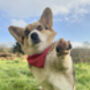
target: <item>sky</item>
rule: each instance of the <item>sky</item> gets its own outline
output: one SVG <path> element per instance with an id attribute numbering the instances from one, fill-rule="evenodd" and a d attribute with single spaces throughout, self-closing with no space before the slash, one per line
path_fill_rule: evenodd
<path id="1" fill-rule="evenodd" d="M 8 26 L 12 25 L 17 26 L 24 27 L 28 24 L 32 23 L 39 20 L 40 16 L 45 8 L 48 7 L 50 7 L 52 9 L 53 15 L 53 28 L 57 33 L 55 40 L 57 40 L 61 38 L 64 38 L 66 40 L 70 40 L 73 44 L 74 46 L 78 45 L 80 46 L 83 42 L 87 41 L 90 42 L 90 0 L 0 0 L 0 44 L 5 44 L 9 45 L 16 41 L 15 40 L 10 34 L 8 31 Z"/>

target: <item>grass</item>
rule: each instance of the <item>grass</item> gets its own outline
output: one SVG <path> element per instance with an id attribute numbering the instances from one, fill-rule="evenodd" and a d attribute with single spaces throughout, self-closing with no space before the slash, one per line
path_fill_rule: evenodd
<path id="1" fill-rule="evenodd" d="M 0 60 L 0 90 L 39 90 L 39 88 L 37 87 L 39 87 L 31 72 L 30 71 L 26 62 L 19 60 L 10 60 L 6 61 L 4 60 Z M 75 65 L 76 73 L 76 85 L 77 89 L 75 90 L 90 90 L 90 64 L 77 64 Z"/>
<path id="2" fill-rule="evenodd" d="M 76 79 L 76 85 L 77 89 L 75 90 L 90 90 L 90 63 L 88 64 L 84 63 L 86 64 L 82 63 L 81 64 L 77 64 L 75 65 Z"/>
<path id="3" fill-rule="evenodd" d="M 28 67 L 27 63 L 23 62 L 19 60 L 11 61 L 12 60 L 6 61 L 2 61 L 1 59 L 0 64 L 0 90 L 39 90 L 38 87 L 38 86 L 33 76 Z"/>

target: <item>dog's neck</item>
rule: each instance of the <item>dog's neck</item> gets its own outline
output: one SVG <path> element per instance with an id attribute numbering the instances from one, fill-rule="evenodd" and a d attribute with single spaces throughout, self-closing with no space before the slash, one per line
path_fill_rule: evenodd
<path id="1" fill-rule="evenodd" d="M 49 47 L 44 50 L 45 51 L 39 54 L 33 54 L 35 55 L 28 56 L 27 60 L 30 65 L 33 66 L 40 68 L 43 68 L 44 67 L 46 55 L 47 55 L 51 47 L 50 45 Z"/>

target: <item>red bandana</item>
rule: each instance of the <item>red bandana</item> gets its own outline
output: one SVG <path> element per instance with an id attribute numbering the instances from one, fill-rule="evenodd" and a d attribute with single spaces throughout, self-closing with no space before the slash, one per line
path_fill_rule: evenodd
<path id="1" fill-rule="evenodd" d="M 28 56 L 27 60 L 30 65 L 40 68 L 43 68 L 44 67 L 45 59 L 46 56 L 50 48 L 49 46 L 47 49 L 46 48 L 44 52 L 40 54 L 36 54 L 31 56 Z"/>

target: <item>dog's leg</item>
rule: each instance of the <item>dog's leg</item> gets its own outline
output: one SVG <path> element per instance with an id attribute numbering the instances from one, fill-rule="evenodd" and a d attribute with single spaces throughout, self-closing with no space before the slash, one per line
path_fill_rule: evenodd
<path id="1" fill-rule="evenodd" d="M 61 64 L 62 67 L 61 68 L 64 68 L 62 69 L 66 68 L 70 68 L 71 70 L 73 63 L 72 65 L 72 60 L 70 55 L 70 51 L 72 47 L 69 41 L 65 41 L 64 39 L 60 39 L 57 43 L 55 48 L 56 50 L 56 56 L 57 62 L 55 59 L 55 63 L 58 64 L 55 66 L 59 67 L 60 70 L 60 66 Z"/>
<path id="2" fill-rule="evenodd" d="M 66 90 L 67 84 L 69 88 L 68 90 L 73 90 L 74 81 L 73 74 L 73 65 L 72 60 L 70 55 L 71 45 L 69 41 L 65 41 L 64 39 L 61 39 L 55 44 L 54 48 L 48 58 L 52 58 L 50 60 L 50 65 L 52 66 L 50 66 L 52 69 L 53 71 L 54 69 L 57 70 L 59 72 L 61 72 L 61 75 L 60 77 L 60 73 L 58 76 L 57 74 L 55 75 L 54 73 L 53 78 L 56 76 L 57 76 L 56 78 L 58 79 L 54 79 L 53 83 L 52 81 L 50 82 L 54 85 L 52 86 L 56 86 L 55 87 L 60 89 L 61 87 L 62 90 Z M 61 85 L 59 84 L 64 85 L 65 82 L 66 84 L 66 86 L 65 87 L 59 86 Z M 59 82 L 61 81 L 59 80 L 62 80 L 63 84 Z M 62 77 L 64 80 L 65 80 L 67 81 L 63 81 L 61 78 Z M 58 84 L 55 83 L 56 81 L 57 83 Z"/>

